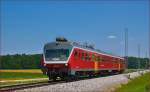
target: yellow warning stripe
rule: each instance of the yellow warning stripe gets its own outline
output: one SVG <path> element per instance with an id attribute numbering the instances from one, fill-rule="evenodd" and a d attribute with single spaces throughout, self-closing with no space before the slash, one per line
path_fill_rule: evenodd
<path id="1" fill-rule="evenodd" d="M 98 62 L 94 62 L 94 69 L 96 73 L 98 70 Z"/>

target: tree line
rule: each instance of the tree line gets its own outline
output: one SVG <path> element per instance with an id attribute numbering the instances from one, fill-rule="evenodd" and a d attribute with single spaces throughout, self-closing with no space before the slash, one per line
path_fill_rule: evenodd
<path id="1" fill-rule="evenodd" d="M 13 55 L 4 55 L 0 57 L 0 69 L 39 69 L 40 67 L 40 62 L 42 58 L 42 54 L 35 54 L 31 55 L 27 54 L 29 55 L 25 54 L 17 54 Z M 128 68 L 131 69 L 136 69 L 140 68 L 143 69 L 147 69 L 149 67 L 149 63 L 148 58 L 142 58 L 132 57 L 128 57 Z"/>
<path id="2" fill-rule="evenodd" d="M 1 56 L 0 61 L 0 69 L 36 69 L 40 68 L 40 61 L 42 58 L 42 54 L 27 55 L 25 54 L 17 54 L 13 55 L 5 55 Z"/>
<path id="3" fill-rule="evenodd" d="M 149 59 L 147 58 L 142 58 L 132 57 L 128 57 L 128 68 L 131 69 L 148 69 L 149 67 Z"/>

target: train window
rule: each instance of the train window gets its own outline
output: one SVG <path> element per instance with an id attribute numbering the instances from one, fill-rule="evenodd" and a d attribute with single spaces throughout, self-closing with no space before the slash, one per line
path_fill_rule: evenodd
<path id="1" fill-rule="evenodd" d="M 91 61 L 91 56 L 92 55 L 88 54 L 88 60 Z"/>
<path id="2" fill-rule="evenodd" d="M 86 53 L 86 57 L 85 57 L 88 62 L 89 57 L 87 51 Z"/>
<path id="3" fill-rule="evenodd" d="M 96 60 L 94 58 L 94 56 L 95 55 L 91 54 L 91 61 L 92 61 Z"/>
<path id="4" fill-rule="evenodd" d="M 116 58 L 116 61 L 118 61 L 120 60 Z"/>
<path id="5" fill-rule="evenodd" d="M 94 55 L 94 61 L 97 61 L 97 57 L 98 56 Z"/>
<path id="6" fill-rule="evenodd" d="M 102 61 L 107 62 L 108 61 L 107 57 L 103 56 L 102 59 Z"/>
<path id="7" fill-rule="evenodd" d="M 78 55 L 78 53 L 75 49 L 74 56 L 77 57 Z"/>
<path id="8" fill-rule="evenodd" d="M 46 62 L 47 61 L 64 61 L 68 59 L 69 55 L 69 49 L 48 49 L 50 50 L 46 50 L 45 55 Z"/>
<path id="9" fill-rule="evenodd" d="M 117 61 L 115 61 L 115 63 L 120 63 Z"/>
<path id="10" fill-rule="evenodd" d="M 105 61 L 105 59 L 102 55 L 101 60 L 101 61 Z"/>
<path id="11" fill-rule="evenodd" d="M 94 54 L 92 58 L 94 62 L 97 61 L 97 56 L 95 55 Z"/>
<path id="12" fill-rule="evenodd" d="M 123 60 L 120 61 L 122 62 L 120 63 L 125 64 L 125 61 Z"/>
<path id="13" fill-rule="evenodd" d="M 95 60 L 97 63 L 98 59 L 98 56 L 95 55 Z"/>
<path id="14" fill-rule="evenodd" d="M 97 56 L 97 61 L 100 62 L 101 60 L 100 56 Z"/>
<path id="15" fill-rule="evenodd" d="M 84 60 L 84 52 L 82 52 L 82 55 L 81 59 Z"/>
<path id="16" fill-rule="evenodd" d="M 79 50 L 78 55 L 79 58 L 81 56 L 81 52 Z"/>
<path id="17" fill-rule="evenodd" d="M 116 61 L 115 57 L 114 59 L 113 57 L 113 61 Z"/>
<path id="18" fill-rule="evenodd" d="M 111 60 L 110 57 L 107 57 L 107 61 L 110 61 Z"/>

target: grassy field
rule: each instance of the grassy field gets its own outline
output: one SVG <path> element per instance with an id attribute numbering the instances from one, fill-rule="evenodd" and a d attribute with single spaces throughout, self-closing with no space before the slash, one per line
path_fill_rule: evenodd
<path id="1" fill-rule="evenodd" d="M 115 91 L 115 92 L 150 92 L 150 73 L 146 73 L 148 74 L 144 74 L 144 75 L 134 79 L 129 82 L 128 84 L 122 85 L 123 86 Z M 149 91 L 148 90 L 149 88 Z"/>
<path id="2" fill-rule="evenodd" d="M 32 73 L 18 72 L 14 72 L 16 73 L 10 72 L 4 72 L 0 74 L 0 80 L 12 80 L 25 79 L 39 78 L 46 78 L 46 76 L 45 76 L 41 73 Z"/>
<path id="3" fill-rule="evenodd" d="M 43 75 L 40 69 L 33 69 L 29 70 L 0 70 L 0 81 L 5 80 L 17 80 L 22 79 L 20 80 L 25 79 L 42 78 L 47 78 L 47 76 Z"/>
<path id="4" fill-rule="evenodd" d="M 4 69 L 2 70 L 0 70 L 0 72 L 20 72 L 33 73 L 41 73 L 43 72 L 39 69 L 15 69 L 17 70 L 13 69 L 15 70 L 5 69 L 7 70 Z"/>
<path id="5" fill-rule="evenodd" d="M 8 86 L 13 85 L 24 84 L 39 82 L 48 81 L 48 78 L 45 74 L 44 76 L 40 69 L 27 69 L 25 70 L 0 70 L 0 87 Z M 30 80 L 27 79 L 32 79 Z M 34 79 L 36 80 L 33 80 Z"/>

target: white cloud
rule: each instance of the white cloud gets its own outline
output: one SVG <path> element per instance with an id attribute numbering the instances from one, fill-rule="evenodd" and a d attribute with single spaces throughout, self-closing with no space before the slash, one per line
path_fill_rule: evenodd
<path id="1" fill-rule="evenodd" d="M 116 36 L 112 35 L 108 36 L 109 40 L 110 39 L 118 38 Z"/>

